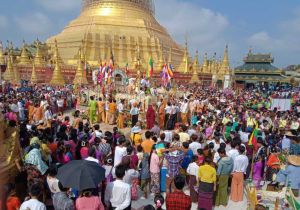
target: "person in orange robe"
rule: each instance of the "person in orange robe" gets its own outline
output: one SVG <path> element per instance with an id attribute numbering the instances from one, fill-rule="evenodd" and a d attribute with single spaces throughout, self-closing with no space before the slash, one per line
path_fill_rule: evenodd
<path id="1" fill-rule="evenodd" d="M 99 98 L 98 103 L 97 101 L 98 113 L 98 123 L 105 122 L 105 102 L 101 99 L 103 98 Z"/>
<path id="2" fill-rule="evenodd" d="M 110 102 L 108 106 L 108 123 L 111 125 L 115 124 L 115 119 L 117 108 L 116 101 L 111 99 L 110 98 Z"/>
<path id="3" fill-rule="evenodd" d="M 29 123 L 31 123 L 33 119 L 34 106 L 31 104 L 28 106 L 28 117 Z"/>
<path id="4" fill-rule="evenodd" d="M 162 98 L 161 103 L 158 109 L 159 117 L 159 126 L 160 128 L 164 128 L 165 114 L 165 102 Z"/>
<path id="5" fill-rule="evenodd" d="M 155 111 L 156 110 L 154 110 L 152 105 L 149 105 L 148 108 L 146 115 L 147 130 L 148 129 L 152 129 L 154 125 L 156 116 Z"/>

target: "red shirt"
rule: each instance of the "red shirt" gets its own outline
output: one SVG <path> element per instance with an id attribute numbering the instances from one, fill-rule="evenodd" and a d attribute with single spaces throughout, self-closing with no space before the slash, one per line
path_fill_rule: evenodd
<path id="1" fill-rule="evenodd" d="M 176 190 L 172 193 L 167 194 L 166 199 L 166 208 L 169 210 L 190 210 L 192 204 L 191 197 L 187 195 L 183 192 L 178 190 Z"/>
<path id="2" fill-rule="evenodd" d="M 21 202 L 20 204 L 20 199 L 18 197 L 12 196 L 8 198 L 6 202 L 6 204 L 7 210 L 16 210 L 20 208 Z"/>

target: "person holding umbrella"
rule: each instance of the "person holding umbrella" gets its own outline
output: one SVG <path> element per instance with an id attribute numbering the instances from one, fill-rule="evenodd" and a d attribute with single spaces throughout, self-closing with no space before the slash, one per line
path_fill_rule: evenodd
<path id="1" fill-rule="evenodd" d="M 105 201 L 106 205 L 110 208 L 107 209 L 114 210 L 131 210 L 131 192 L 130 185 L 126 183 L 122 180 L 125 175 L 125 167 L 122 165 L 118 165 L 115 171 L 116 179 L 115 181 L 108 184 L 106 189 L 105 196 Z"/>

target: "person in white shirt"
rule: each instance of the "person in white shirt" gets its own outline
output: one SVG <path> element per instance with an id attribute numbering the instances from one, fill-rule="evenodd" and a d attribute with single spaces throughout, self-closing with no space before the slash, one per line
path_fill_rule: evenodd
<path id="1" fill-rule="evenodd" d="M 118 147 L 117 145 L 115 149 L 114 162 L 114 167 L 118 166 L 122 161 L 123 156 L 127 155 L 126 154 L 126 147 L 124 145 L 126 141 L 125 138 L 120 137 L 118 141 L 119 143 Z"/>
<path id="2" fill-rule="evenodd" d="M 231 194 L 231 200 L 235 202 L 243 201 L 244 189 L 244 174 L 246 174 L 246 172 L 249 162 L 248 157 L 244 154 L 245 152 L 245 147 L 243 146 L 239 146 L 239 155 L 235 157 L 234 162 L 234 164 L 232 172 Z"/>
<path id="3" fill-rule="evenodd" d="M 231 148 L 227 154 L 227 156 L 232 158 L 234 162 L 235 158 L 239 155 L 239 152 L 237 148 L 240 146 L 238 145 L 234 142 L 231 142 Z"/>
<path id="4" fill-rule="evenodd" d="M 197 150 L 200 149 L 201 149 L 201 145 L 198 141 L 198 136 L 194 134 L 191 136 L 192 143 L 189 144 L 189 149 L 190 149 L 192 150 L 194 155 L 197 155 Z"/>
<path id="5" fill-rule="evenodd" d="M 182 101 L 180 108 L 181 118 L 182 124 L 186 125 L 187 123 L 188 106 L 188 101 L 186 98 L 183 103 Z"/>
<path id="6" fill-rule="evenodd" d="M 187 172 L 190 176 L 189 185 L 190 191 L 190 195 L 192 199 L 192 202 L 197 202 L 198 198 L 198 194 L 196 190 L 195 189 L 196 184 L 197 186 L 198 175 L 199 167 L 197 163 L 197 156 L 193 156 L 192 158 L 192 162 L 188 165 Z"/>
<path id="7" fill-rule="evenodd" d="M 20 210 L 29 210 L 27 209 L 34 210 L 46 210 L 46 208 L 45 204 L 39 201 L 38 198 L 41 193 L 42 190 L 38 184 L 33 184 L 30 190 L 29 196 L 30 194 L 30 198 L 28 201 L 28 199 L 23 202 L 20 207 Z"/>
<path id="8" fill-rule="evenodd" d="M 57 100 L 58 111 L 62 113 L 60 114 L 63 114 L 64 100 L 62 97 L 58 97 L 60 98 Z"/>
<path id="9" fill-rule="evenodd" d="M 94 162 L 98 164 L 99 164 L 99 160 L 95 158 L 96 156 L 96 151 L 95 147 L 91 147 L 90 149 L 89 147 L 89 155 L 85 160 Z"/>
<path id="10" fill-rule="evenodd" d="M 131 208 L 131 190 L 130 185 L 126 183 L 122 180 L 125 175 L 125 167 L 122 165 L 118 165 L 120 166 L 117 166 L 115 171 L 116 177 L 117 179 L 113 182 L 109 183 L 106 188 L 105 195 L 105 201 L 106 205 L 112 207 L 109 209 L 120 210 L 130 210 Z"/>

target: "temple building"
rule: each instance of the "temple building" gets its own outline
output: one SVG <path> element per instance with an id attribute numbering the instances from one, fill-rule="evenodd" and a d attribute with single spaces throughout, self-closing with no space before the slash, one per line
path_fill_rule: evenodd
<path id="1" fill-rule="evenodd" d="M 246 87 L 258 83 L 264 84 L 269 83 L 290 83 L 290 78 L 286 76 L 284 71 L 272 65 L 274 59 L 271 54 L 254 54 L 251 48 L 247 55 L 244 59 L 244 64 L 235 68 L 234 71 L 234 79 L 237 85 Z"/>

